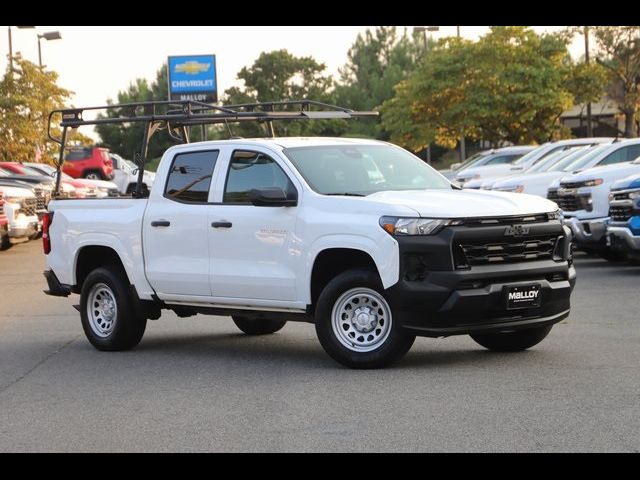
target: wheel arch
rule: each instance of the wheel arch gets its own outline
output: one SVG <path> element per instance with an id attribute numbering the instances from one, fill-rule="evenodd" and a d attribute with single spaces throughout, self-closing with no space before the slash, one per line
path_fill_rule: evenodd
<path id="1" fill-rule="evenodd" d="M 305 277 L 308 281 L 306 294 L 308 295 L 306 300 L 309 305 L 314 305 L 322 289 L 331 278 L 348 269 L 361 267 L 371 269 L 378 275 L 384 288 L 388 288 L 397 282 L 399 277 L 399 254 L 396 241 L 388 236 L 388 240 L 393 243 L 389 245 L 375 243 L 366 237 L 348 236 L 339 236 L 339 238 L 329 238 L 325 237 L 315 244 L 309 255 L 308 271 Z"/>

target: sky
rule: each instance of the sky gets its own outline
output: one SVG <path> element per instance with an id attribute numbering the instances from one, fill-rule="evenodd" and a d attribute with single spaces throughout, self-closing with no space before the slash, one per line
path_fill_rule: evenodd
<path id="1" fill-rule="evenodd" d="M 327 73 L 337 76 L 338 70 L 347 60 L 347 52 L 359 33 L 374 27 L 360 26 L 304 26 L 200 27 L 38 26 L 34 29 L 22 29 L 12 28 L 13 50 L 34 63 L 38 62 L 37 33 L 59 31 L 63 39 L 51 41 L 41 40 L 43 64 L 59 73 L 61 86 L 75 92 L 71 102 L 76 106 L 105 105 L 107 98 L 115 98 L 119 90 L 124 90 L 136 78 L 145 78 L 153 82 L 157 71 L 170 55 L 216 54 L 218 90 L 219 94 L 231 86 L 242 84 L 236 80 L 236 73 L 244 66 L 251 65 L 261 52 L 285 48 L 296 56 L 311 56 L 327 65 Z M 470 39 L 476 39 L 489 30 L 487 26 L 461 26 L 461 36 Z M 6 71 L 8 48 L 8 36 L 0 33 L 0 72 Z M 441 26 L 439 32 L 428 32 L 435 39 L 456 34 L 456 26 Z M 578 37 L 570 49 L 573 56 L 582 55 L 583 44 Z M 564 27 L 532 27 L 538 32 L 557 30 Z"/>

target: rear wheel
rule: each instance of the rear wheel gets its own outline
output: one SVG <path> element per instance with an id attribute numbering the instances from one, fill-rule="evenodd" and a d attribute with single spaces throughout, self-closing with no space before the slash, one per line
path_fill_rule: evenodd
<path id="1" fill-rule="evenodd" d="M 525 350 L 539 343 L 548 335 L 553 326 L 532 328 L 513 332 L 482 334 L 474 334 L 470 335 L 473 340 L 482 346 L 493 351 L 508 352 L 512 352 Z"/>
<path id="2" fill-rule="evenodd" d="M 7 233 L 6 235 L 1 236 L 0 241 L 0 250 L 5 250 L 9 248 L 11 245 L 10 238 Z"/>
<path id="3" fill-rule="evenodd" d="M 284 320 L 262 319 L 258 319 L 239 316 L 232 316 L 232 318 L 237 327 L 243 332 L 248 335 L 262 335 L 275 333 L 283 328 L 287 322 Z"/>
<path id="4" fill-rule="evenodd" d="M 83 329 L 87 338 L 92 345 L 99 350 L 110 351 L 128 350 L 134 347 L 140 342 L 146 327 L 146 318 L 136 316 L 131 297 L 127 287 L 128 283 L 124 274 L 120 270 L 113 267 L 102 267 L 92 271 L 83 282 L 80 300 L 80 310 Z"/>
<path id="5" fill-rule="evenodd" d="M 315 315 L 317 336 L 326 352 L 336 361 L 351 368 L 379 368 L 389 365 L 403 357 L 415 341 L 415 336 L 402 332 L 398 324 L 394 323 L 392 310 L 384 294 L 384 290 L 376 273 L 368 270 L 354 269 L 341 273 L 328 283 L 318 298 Z"/>

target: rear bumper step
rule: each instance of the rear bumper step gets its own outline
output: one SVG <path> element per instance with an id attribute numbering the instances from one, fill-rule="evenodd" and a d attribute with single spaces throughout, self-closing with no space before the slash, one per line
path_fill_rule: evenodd
<path id="1" fill-rule="evenodd" d="M 72 292 L 71 286 L 60 283 L 54 272 L 51 270 L 45 270 L 43 274 L 46 278 L 49 289 L 44 291 L 45 294 L 53 296 L 68 297 Z"/>

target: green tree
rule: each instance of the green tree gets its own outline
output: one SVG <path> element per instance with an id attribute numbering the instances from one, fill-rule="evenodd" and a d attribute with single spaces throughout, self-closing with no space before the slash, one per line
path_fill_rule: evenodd
<path id="1" fill-rule="evenodd" d="M 363 34 L 359 34 L 348 52 L 348 61 L 340 71 L 340 83 L 335 89 L 336 102 L 340 105 L 356 110 L 375 110 L 385 101 L 393 97 L 395 85 L 406 78 L 414 69 L 417 60 L 425 51 L 424 40 L 410 38 L 405 31 L 401 36 L 394 27 L 377 27 L 374 31 L 368 30 Z M 366 121 L 355 121 L 348 124 L 348 135 L 387 139 L 390 133 L 380 128 L 380 122 Z"/>
<path id="2" fill-rule="evenodd" d="M 262 52 L 251 66 L 242 68 L 236 77 L 244 82 L 243 88 L 233 87 L 225 91 L 224 104 L 228 105 L 233 104 L 308 99 L 331 103 L 335 100 L 332 94 L 333 82 L 331 77 L 323 74 L 327 67 L 311 57 L 296 57 L 284 49 L 270 52 Z M 345 127 L 344 121 L 324 121 L 276 122 L 275 127 L 277 134 L 285 136 L 310 135 L 337 135 L 344 131 Z M 247 137 L 264 136 L 265 132 L 261 125 L 251 123 L 231 127 L 234 134 Z"/>
<path id="3" fill-rule="evenodd" d="M 554 34 L 538 35 L 527 26 L 494 27 L 477 42 L 456 38 L 443 39 L 431 53 L 425 57 L 408 79 L 397 86 L 395 97 L 383 104 L 382 125 L 392 133 L 391 139 L 417 152 L 432 141 L 452 149 L 461 135 L 473 140 L 485 140 L 497 145 L 506 141 L 518 144 L 540 142 L 569 134 L 558 123 L 559 116 L 574 103 L 574 94 L 570 91 L 573 66 L 568 55 L 566 36 Z"/>
<path id="4" fill-rule="evenodd" d="M 104 146 L 126 158 L 133 159 L 141 150 L 145 126 L 141 123 L 132 123 L 130 124 L 100 124 L 96 126 L 96 131 L 100 136 Z M 168 99 L 167 68 L 166 64 L 157 71 L 156 78 L 151 84 L 145 79 L 139 78 L 134 80 L 127 89 L 118 93 L 116 103 L 111 99 L 106 100 L 108 105 L 150 101 L 163 101 Z M 162 155 L 165 150 L 177 142 L 168 135 L 167 130 L 162 130 L 155 133 L 152 140 L 149 144 L 148 158 L 154 158 Z M 112 118 L 123 115 L 129 115 L 133 112 L 130 108 L 108 110 L 105 114 L 100 114 L 99 118 Z"/>
<path id="5" fill-rule="evenodd" d="M 640 26 L 599 26 L 593 28 L 599 54 L 603 56 L 597 59 L 598 63 L 607 70 L 609 81 L 608 96 L 618 103 L 618 107 L 625 117 L 625 127 L 624 136 L 628 138 L 638 136 L 638 114 L 640 106 Z"/>
<path id="6" fill-rule="evenodd" d="M 12 73 L 8 68 L 0 84 L 0 161 L 35 161 L 38 149 L 41 154 L 41 161 L 51 162 L 57 154 L 58 145 L 47 140 L 48 115 L 52 110 L 63 108 L 73 92 L 61 87 L 57 84 L 58 74 L 52 71 L 48 71 L 16 55 L 13 60 L 14 69 Z M 59 135 L 59 129 L 54 128 L 53 133 Z M 83 137 L 75 136 L 82 141 Z"/>

